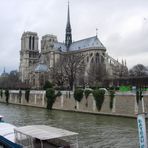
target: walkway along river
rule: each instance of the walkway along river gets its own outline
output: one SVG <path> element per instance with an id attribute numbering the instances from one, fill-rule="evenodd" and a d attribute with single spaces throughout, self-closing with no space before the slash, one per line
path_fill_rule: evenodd
<path id="1" fill-rule="evenodd" d="M 138 138 L 137 123 L 136 119 L 132 118 L 127 118 L 115 117 L 98 115 L 94 115 L 79 113 L 72 112 L 58 111 L 54 110 L 52 111 L 48 111 L 47 109 L 32 107 L 16 105 L 12 105 L 12 104 L 7 105 L 3 103 L 0 103 L 0 114 L 4 115 L 5 117 L 5 121 L 13 124 L 17 126 L 27 125 L 31 124 L 44 124 L 66 129 L 74 131 L 79 133 L 79 142 L 80 148 L 134 148 L 138 147 Z M 147 122 L 147 126 L 148 128 L 148 124 Z"/>

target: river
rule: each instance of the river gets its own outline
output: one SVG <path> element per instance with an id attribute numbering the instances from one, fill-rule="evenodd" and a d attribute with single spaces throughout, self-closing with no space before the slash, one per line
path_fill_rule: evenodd
<path id="1" fill-rule="evenodd" d="M 136 119 L 130 118 L 113 117 L 109 116 L 95 115 L 79 113 L 71 112 L 58 111 L 56 110 L 49 111 L 46 109 L 31 107 L 15 105 L 10 105 L 12 104 L 7 105 L 2 103 L 0 103 L 0 114 L 5 116 L 4 119 L 5 121 L 13 124 L 17 126 L 20 126 L 34 124 L 44 124 L 53 126 L 70 130 L 74 132 L 78 132 L 79 134 L 78 138 L 79 140 L 79 147 L 82 148 L 134 148 L 138 147 L 138 137 L 137 124 Z"/>

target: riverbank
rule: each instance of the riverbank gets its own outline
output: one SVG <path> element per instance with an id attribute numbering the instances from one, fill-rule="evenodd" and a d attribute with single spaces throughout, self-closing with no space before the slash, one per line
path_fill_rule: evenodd
<path id="1" fill-rule="evenodd" d="M 110 97 L 107 95 L 105 95 L 105 99 L 101 109 L 100 111 L 97 110 L 95 101 L 92 95 L 90 95 L 86 101 L 85 96 L 80 103 L 74 100 L 73 96 L 73 92 L 66 91 L 62 91 L 62 95 L 59 97 L 57 97 L 55 102 L 53 106 L 53 109 L 65 111 L 84 113 L 91 114 L 96 114 L 108 116 L 117 116 L 135 118 L 137 113 L 138 113 L 138 105 L 136 99 L 136 95 L 132 93 L 116 93 L 115 97 L 113 101 L 112 108 L 110 108 Z M 22 91 L 22 95 L 20 98 L 19 93 L 19 91 L 15 90 L 11 90 L 10 93 L 9 99 L 9 103 L 13 104 L 30 106 L 35 107 L 47 108 L 46 107 L 47 103 L 46 102 L 45 91 L 30 91 L 29 101 L 27 102 L 25 98 L 25 91 Z M 144 99 L 145 105 L 144 103 L 145 111 L 147 111 L 148 107 L 148 95 L 146 94 L 144 95 Z M 6 99 L 4 95 L 3 95 L 2 99 L 0 96 L 0 102 L 6 103 Z"/>

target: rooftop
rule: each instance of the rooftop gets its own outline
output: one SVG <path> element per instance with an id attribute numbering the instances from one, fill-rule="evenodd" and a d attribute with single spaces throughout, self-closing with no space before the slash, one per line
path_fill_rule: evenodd
<path id="1" fill-rule="evenodd" d="M 36 138 L 42 140 L 47 140 L 51 139 L 64 137 L 78 135 L 78 133 L 73 132 L 66 130 L 58 128 L 48 126 L 44 125 L 29 125 L 31 126 L 26 126 L 15 128 L 15 131 L 18 132 L 23 133 L 21 134 L 27 135 L 33 138 Z"/>
<path id="2" fill-rule="evenodd" d="M 91 48 L 92 50 L 92 48 L 97 49 L 95 48 L 99 49 L 103 49 L 106 50 L 106 49 L 99 39 L 98 38 L 97 36 L 94 36 L 92 37 L 80 40 L 73 42 L 72 43 L 69 48 L 69 51 L 74 51 L 83 49 L 87 49 Z M 54 48 L 61 51 L 66 51 L 66 47 L 64 43 L 59 42 L 55 42 L 54 44 Z"/>
<path id="3" fill-rule="evenodd" d="M 101 43 L 97 36 L 93 36 L 93 37 L 88 38 L 74 42 L 72 43 L 70 47 L 70 51 L 77 50 L 79 50 L 89 48 L 94 48 L 105 49 L 104 45 Z"/>

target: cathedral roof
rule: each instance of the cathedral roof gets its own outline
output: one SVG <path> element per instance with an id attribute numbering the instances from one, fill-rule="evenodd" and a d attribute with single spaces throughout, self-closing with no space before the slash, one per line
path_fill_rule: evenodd
<path id="1" fill-rule="evenodd" d="M 60 51 L 66 51 L 67 48 L 66 47 L 64 43 L 58 42 L 54 42 L 54 48 Z"/>
<path id="2" fill-rule="evenodd" d="M 102 49 L 106 49 L 102 43 L 100 41 L 97 36 L 93 36 L 93 37 L 88 38 L 74 42 L 72 43 L 70 47 L 70 51 L 79 50 L 84 49 L 95 48 L 93 49 L 97 48 Z"/>
<path id="3" fill-rule="evenodd" d="M 47 72 L 48 70 L 48 68 L 46 64 L 40 63 L 35 67 L 35 70 L 33 71 L 38 72 Z"/>
<path id="4" fill-rule="evenodd" d="M 103 49 L 106 50 L 106 49 L 99 39 L 98 38 L 97 36 L 95 36 L 81 40 L 73 42 L 72 43 L 69 48 L 69 51 L 74 51 L 84 49 L 97 49 L 95 48 L 99 49 Z M 55 42 L 54 44 L 54 48 L 61 51 L 67 51 L 67 49 L 64 43 L 59 42 Z"/>

